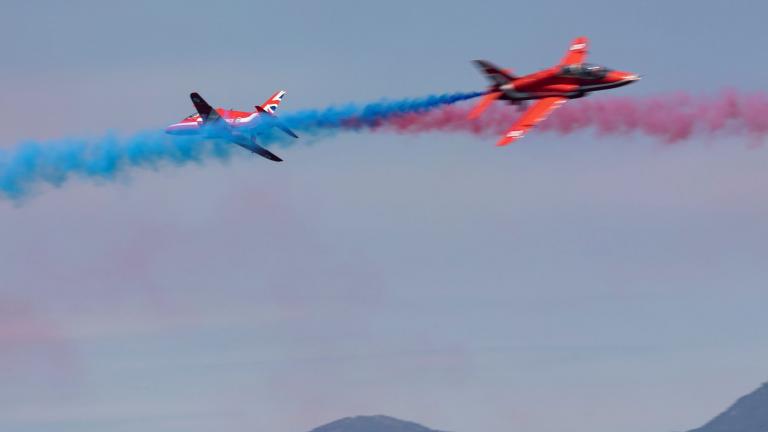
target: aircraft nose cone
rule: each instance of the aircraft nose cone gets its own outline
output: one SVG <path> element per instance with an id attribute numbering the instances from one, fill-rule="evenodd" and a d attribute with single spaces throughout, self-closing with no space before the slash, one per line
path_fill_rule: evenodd
<path id="1" fill-rule="evenodd" d="M 640 76 L 635 74 L 631 74 L 625 77 L 627 78 L 624 78 L 628 81 L 636 81 L 640 80 Z"/>

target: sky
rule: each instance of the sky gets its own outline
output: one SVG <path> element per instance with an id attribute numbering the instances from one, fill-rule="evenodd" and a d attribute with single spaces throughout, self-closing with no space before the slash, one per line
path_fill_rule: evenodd
<path id="1" fill-rule="evenodd" d="M 60 187 L 42 187 L 22 202 L 0 201 L 0 430 L 18 432 L 158 432 L 247 431 L 302 432 L 345 415 L 386 414 L 457 432 L 496 430 L 670 432 L 698 426 L 768 379 L 766 288 L 768 150 L 739 136 L 698 137 L 671 145 L 644 136 L 599 136 L 588 130 L 567 136 L 539 131 L 507 149 L 494 148 L 495 138 L 456 134 L 349 133 L 275 150 L 287 161 L 279 165 L 238 152 L 229 160 L 131 171 L 112 182 L 74 179 Z M 0 66 L 0 148 L 10 149 L 21 142 L 147 130 L 178 121 L 192 111 L 187 94 L 196 90 L 217 106 L 247 108 L 286 88 L 282 111 L 484 88 L 469 60 L 483 57 L 523 73 L 553 65 L 576 35 L 591 37 L 591 61 L 644 75 L 640 83 L 613 91 L 620 96 L 645 96 L 681 91 L 708 96 L 728 87 L 750 94 L 764 91 L 767 6 L 760 3 L 645 2 L 360 1 L 5 2 L 0 20 L 4 60 Z"/>

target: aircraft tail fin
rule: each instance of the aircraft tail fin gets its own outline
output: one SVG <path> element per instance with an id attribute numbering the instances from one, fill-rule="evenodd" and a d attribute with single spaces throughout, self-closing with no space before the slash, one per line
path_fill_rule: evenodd
<path id="1" fill-rule="evenodd" d="M 566 54 L 561 61 L 560 65 L 580 64 L 584 62 L 587 56 L 589 47 L 589 39 L 583 36 L 575 38 L 572 42 Z"/>
<path id="2" fill-rule="evenodd" d="M 498 67 L 492 63 L 484 60 L 475 60 L 473 62 L 478 69 L 487 76 L 494 86 L 501 86 L 518 78 L 507 69 L 503 69 Z"/>
<path id="3" fill-rule="evenodd" d="M 286 93 L 283 89 L 275 93 L 261 105 L 256 107 L 257 111 L 260 109 L 270 114 L 274 114 L 278 108 L 282 100 Z"/>

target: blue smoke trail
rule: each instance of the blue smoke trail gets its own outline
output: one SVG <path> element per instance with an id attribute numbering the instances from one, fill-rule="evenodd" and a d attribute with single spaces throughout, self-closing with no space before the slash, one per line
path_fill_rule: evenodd
<path id="1" fill-rule="evenodd" d="M 0 150 L 0 194 L 15 201 L 24 198 L 39 184 L 47 184 L 59 187 L 71 178 L 76 177 L 112 182 L 131 168 L 143 168 L 156 169 L 168 164 L 180 166 L 191 163 L 201 163 L 209 159 L 228 160 L 237 147 L 233 144 L 219 141 L 211 141 L 201 137 L 180 137 L 170 136 L 158 131 L 151 131 L 120 138 L 112 133 L 96 140 L 78 140 L 70 139 L 39 142 L 23 142 L 9 150 Z M 426 96 L 419 98 L 377 102 L 360 105 L 352 104 L 318 110 L 305 110 L 286 114 L 280 117 L 282 122 L 303 136 L 324 136 L 345 130 L 361 130 L 370 128 L 393 116 L 426 112 L 439 107 L 479 96 L 483 93 L 476 92 Z M 266 123 L 253 129 L 259 136 L 259 144 L 266 146 L 279 142 L 286 142 L 283 135 L 277 133 Z"/>
<path id="2" fill-rule="evenodd" d="M 436 95 L 413 99 L 406 99 L 391 101 L 381 101 L 360 106 L 356 104 L 348 104 L 339 108 L 333 107 L 322 110 L 306 110 L 281 116 L 281 120 L 290 127 L 309 132 L 316 129 L 359 129 L 372 127 L 391 117 L 404 114 L 414 114 L 426 112 L 438 107 L 481 96 L 483 92 L 474 92 L 472 93 L 459 93 L 440 95 Z"/>

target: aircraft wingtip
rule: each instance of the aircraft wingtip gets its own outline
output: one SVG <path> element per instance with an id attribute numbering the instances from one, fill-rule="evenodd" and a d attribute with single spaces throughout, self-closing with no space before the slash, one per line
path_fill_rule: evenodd
<path id="1" fill-rule="evenodd" d="M 503 147 L 508 145 L 512 143 L 518 139 L 519 138 L 508 137 L 504 136 L 506 137 L 502 137 L 497 143 L 496 146 L 499 147 Z"/>

